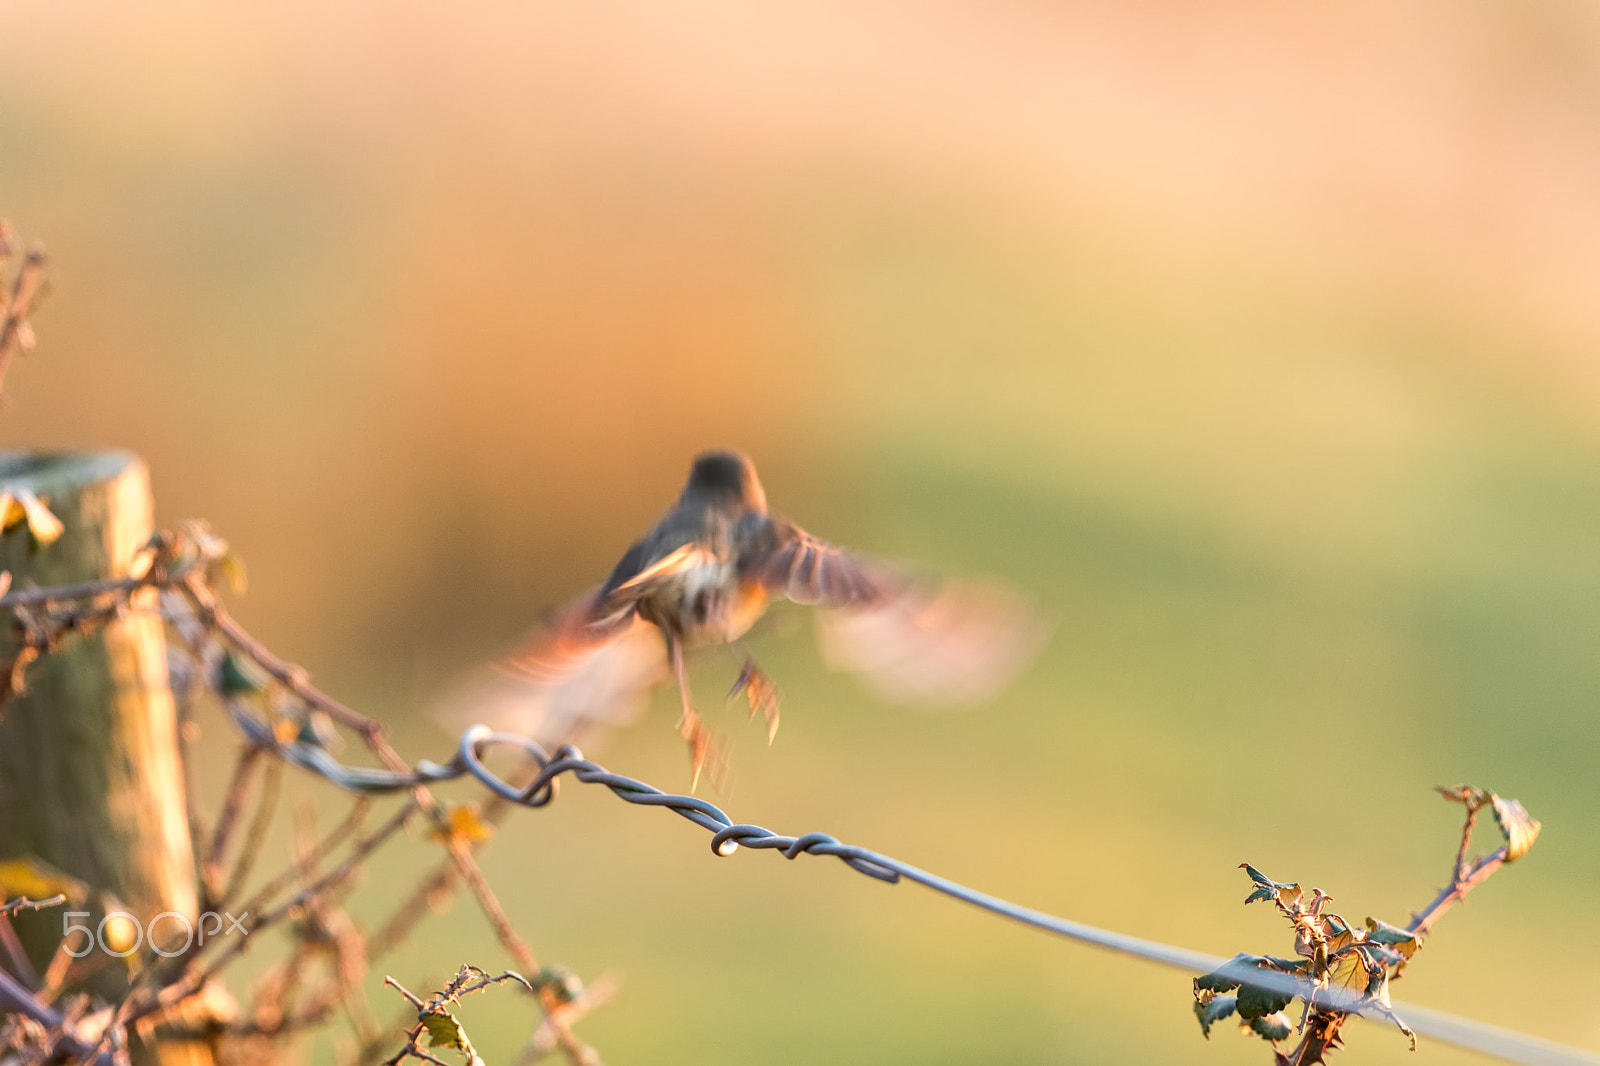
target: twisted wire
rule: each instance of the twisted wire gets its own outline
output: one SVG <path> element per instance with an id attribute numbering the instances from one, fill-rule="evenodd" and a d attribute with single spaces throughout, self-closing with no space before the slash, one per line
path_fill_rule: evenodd
<path id="1" fill-rule="evenodd" d="M 248 739 L 352 792 L 377 793 L 402 791 L 416 785 L 471 776 L 496 795 L 528 808 L 543 808 L 555 800 L 562 776 L 570 775 L 582 783 L 602 785 L 629 804 L 666 808 L 710 832 L 714 855 L 729 857 L 741 847 L 775 851 L 792 860 L 803 854 L 834 857 L 861 874 L 892 885 L 906 879 L 995 914 L 1084 943 L 1196 973 L 1214 972 L 1227 960 L 1205 953 L 1114 932 L 1018 905 L 865 848 L 848 844 L 820 831 L 790 837 L 754 824 L 738 823 L 713 803 L 693 796 L 669 793 L 588 760 L 576 746 L 564 745 L 551 754 L 531 738 L 474 725 L 462 733 L 455 756 L 449 763 L 420 762 L 408 772 L 346 767 L 319 744 L 303 740 L 284 742 L 238 699 L 228 699 L 228 713 Z M 1600 1066 L 1600 1055 L 1421 1007 L 1396 1003 L 1387 1011 L 1348 1002 L 1331 1002 L 1337 991 L 1310 989 L 1302 979 L 1257 970 L 1249 982 L 1371 1017 L 1403 1018 L 1416 1033 L 1529 1066 Z M 540 767 L 538 775 L 524 788 L 511 784 L 489 770 L 482 759 L 485 749 L 499 745 L 517 748 Z"/>

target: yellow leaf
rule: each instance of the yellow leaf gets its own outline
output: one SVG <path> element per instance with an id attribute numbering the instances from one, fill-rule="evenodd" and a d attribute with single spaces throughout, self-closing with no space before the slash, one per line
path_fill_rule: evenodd
<path id="1" fill-rule="evenodd" d="M 0 527 L 6 532 L 26 521 L 26 511 L 10 491 L 2 491 L 0 495 Z"/>
<path id="2" fill-rule="evenodd" d="M 1372 974 L 1367 962 L 1360 951 L 1352 948 L 1332 958 L 1326 971 L 1330 987 L 1354 998 L 1364 998 Z M 1335 996 L 1341 1005 L 1349 1001 L 1342 996 Z"/>
<path id="3" fill-rule="evenodd" d="M 422 1013 L 419 1018 L 428 1033 L 430 1045 L 434 1047 L 453 1047 L 473 1055 L 472 1048 L 455 1016 L 447 1010 L 436 1008 Z"/>
<path id="4" fill-rule="evenodd" d="M 1366 921 L 1368 931 L 1367 940 L 1387 946 L 1401 954 L 1408 961 L 1422 945 L 1416 935 L 1402 928 L 1369 916 Z"/>
<path id="5" fill-rule="evenodd" d="M 31 899 L 41 899 L 63 894 L 75 903 L 88 898 L 88 888 L 84 883 L 61 872 L 38 859 L 26 857 L 0 861 L 0 900 L 25 896 Z"/>
<path id="6" fill-rule="evenodd" d="M 229 588 L 235 595 L 242 594 L 247 590 L 248 580 L 246 568 L 242 558 L 231 552 L 227 552 L 222 555 L 217 564 L 220 571 L 228 583 Z"/>
<path id="7" fill-rule="evenodd" d="M 1468 785 L 1436 788 L 1445 798 L 1465 804 L 1471 812 L 1490 805 L 1507 845 L 1506 862 L 1515 861 L 1529 850 L 1540 832 L 1541 824 L 1529 814 L 1519 801 L 1501 797 L 1491 791 Z"/>
<path id="8" fill-rule="evenodd" d="M 1489 792 L 1495 817 L 1507 842 L 1506 862 L 1510 862 L 1519 858 L 1530 849 L 1541 829 L 1541 823 L 1530 815 L 1518 800 L 1504 798 Z"/>
<path id="9" fill-rule="evenodd" d="M 1353 942 L 1355 935 L 1342 916 L 1335 913 L 1325 916 L 1323 923 L 1323 930 L 1327 938 L 1327 949 L 1330 954 L 1342 950 Z"/>
<path id="10" fill-rule="evenodd" d="M 42 545 L 49 545 L 59 538 L 64 531 L 64 525 L 31 490 L 18 488 L 11 491 L 15 501 L 23 509 L 28 527 L 35 541 Z"/>
<path id="11" fill-rule="evenodd" d="M 489 839 L 494 828 L 480 818 L 477 804 L 465 804 L 451 807 L 447 815 L 448 829 L 434 832 L 434 838 L 442 842 L 457 841 L 465 843 L 479 842 Z"/>

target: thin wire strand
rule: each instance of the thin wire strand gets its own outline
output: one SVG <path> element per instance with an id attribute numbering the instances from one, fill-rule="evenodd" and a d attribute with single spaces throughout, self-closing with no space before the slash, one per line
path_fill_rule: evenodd
<path id="1" fill-rule="evenodd" d="M 551 755 L 531 739 L 475 726 L 463 733 L 456 755 L 448 765 L 424 761 L 410 768 L 383 741 L 381 727 L 310 686 L 303 673 L 260 646 L 222 611 L 197 571 L 168 575 L 165 564 L 140 577 L 46 589 L 17 590 L 0 596 L 0 609 L 24 610 L 35 605 L 112 595 L 120 600 L 144 585 L 180 586 L 205 621 L 299 697 L 362 734 L 387 768 L 347 767 L 319 744 L 300 740 L 284 741 L 239 698 L 224 698 L 229 716 L 251 744 L 358 794 L 410 791 L 425 800 L 424 785 L 470 775 L 501 798 L 534 809 L 552 802 L 562 775 L 570 774 L 583 783 L 604 785 L 630 804 L 665 807 L 711 832 L 713 854 L 726 857 L 741 847 L 777 851 L 790 860 L 804 854 L 833 856 L 861 874 L 889 883 L 910 880 L 955 899 L 1039 929 L 1102 948 L 1196 972 L 1214 972 L 1226 960 L 1174 946 L 1120 934 L 1020 906 L 867 849 L 843 843 L 823 832 L 786 837 L 760 826 L 735 822 L 717 806 L 695 797 L 664 792 L 644 782 L 610 772 L 569 745 Z M 1600 1055 L 1421 1007 L 1395 1003 L 1391 1013 L 1361 1002 L 1337 1001 L 1338 993 L 1316 988 L 1289 974 L 1255 969 L 1248 983 L 1307 998 L 1322 1006 L 1394 1020 L 1399 1014 L 1416 1033 L 1531 1066 L 1600 1066 Z M 519 746 L 542 770 L 526 789 L 511 785 L 485 768 L 481 750 L 491 744 Z M 7 976 L 0 970 L 0 1001 L 8 998 Z M 469 857 L 462 862 L 463 876 L 472 866 Z M 507 946 L 521 946 L 512 934 Z"/>
<path id="2" fill-rule="evenodd" d="M 250 740 L 348 790 L 365 793 L 402 791 L 417 785 L 471 776 L 496 795 L 529 808 L 543 808 L 557 796 L 561 776 L 570 775 L 582 783 L 602 785 L 630 804 L 666 808 L 710 832 L 712 853 L 728 857 L 741 847 L 777 851 L 791 860 L 802 854 L 833 856 L 860 874 L 892 884 L 905 879 L 1003 917 L 1083 943 L 1196 973 L 1213 972 L 1227 960 L 1205 953 L 1110 931 L 1018 905 L 888 856 L 817 832 L 788 837 L 757 825 L 736 822 L 716 805 L 697 797 L 666 792 L 585 759 L 579 749 L 567 744 L 551 754 L 531 738 L 474 725 L 461 735 L 456 756 L 448 765 L 424 761 L 406 772 L 346 767 L 322 747 L 301 741 L 281 743 L 268 725 L 237 700 L 228 700 L 229 715 Z M 1600 1055 L 1418 1006 L 1396 1003 L 1390 1010 L 1419 1034 L 1529 1066 L 1600 1066 Z M 496 776 L 483 762 L 483 751 L 490 746 L 514 746 L 536 761 L 542 770 L 529 785 L 519 788 Z M 1289 994 L 1315 997 L 1318 1003 L 1361 1014 L 1359 1003 L 1330 1001 L 1336 990 L 1312 990 L 1291 975 L 1256 971 L 1250 981 Z"/>
<path id="3" fill-rule="evenodd" d="M 650 785 L 611 772 L 584 758 L 575 746 L 563 746 L 548 760 L 537 742 L 515 734 L 495 733 L 483 726 L 473 726 L 462 735 L 457 761 L 491 790 L 530 806 L 542 806 L 553 800 L 558 777 L 569 772 L 581 782 L 605 785 L 626 802 L 665 807 L 713 832 L 712 851 L 719 856 L 731 855 L 737 846 L 778 850 L 789 860 L 803 854 L 832 855 L 865 875 L 895 884 L 901 877 L 988 911 L 1070 939 L 1197 973 L 1211 973 L 1226 962 L 1221 957 L 1101 929 L 1018 905 L 865 848 L 841 843 L 825 832 L 786 837 L 759 826 L 735 823 L 716 806 L 694 797 L 664 793 Z M 1419 1034 L 1531 1066 L 1598 1066 L 1600 1055 L 1425 1008 L 1396 1003 L 1389 1008 Z M 478 752 L 489 743 L 518 746 L 545 765 L 543 771 L 520 795 L 485 768 Z M 1279 991 L 1305 996 L 1310 990 L 1291 976 L 1258 971 L 1250 976 L 1252 984 L 1277 986 Z M 1323 1003 L 1333 989 L 1310 993 Z M 1353 1009 L 1353 1002 L 1333 1002 L 1334 1008 Z"/>

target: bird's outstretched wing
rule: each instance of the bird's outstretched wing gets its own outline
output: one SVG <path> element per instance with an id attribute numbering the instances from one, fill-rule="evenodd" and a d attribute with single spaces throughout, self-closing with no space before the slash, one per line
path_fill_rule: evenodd
<path id="1" fill-rule="evenodd" d="M 659 630 L 635 616 L 630 606 L 595 589 L 555 613 L 511 654 L 496 662 L 449 697 L 439 717 L 454 729 L 481 722 L 495 729 L 528 735 L 548 748 L 589 739 L 598 731 L 627 724 L 644 709 L 650 689 L 666 675 L 666 655 Z"/>
<path id="2" fill-rule="evenodd" d="M 947 580 L 936 584 L 908 584 L 896 593 L 856 606 L 819 613 L 818 631 L 824 659 L 831 668 L 857 673 L 883 698 L 930 708 L 976 703 L 989 698 L 1013 678 L 1043 643 L 1048 628 L 1025 598 L 1000 585 Z"/>
<path id="3" fill-rule="evenodd" d="M 1047 628 L 1025 599 L 1001 586 L 915 577 L 886 562 L 835 547 L 782 519 L 772 518 L 769 527 L 750 531 L 740 557 L 743 577 L 759 582 L 769 594 L 819 608 L 819 636 L 825 660 L 834 668 L 857 673 L 884 698 L 929 707 L 978 702 L 992 695 L 1021 668 L 1041 644 Z"/>
<path id="4" fill-rule="evenodd" d="M 758 581 L 769 595 L 784 597 L 799 604 L 829 608 L 861 607 L 894 596 L 906 582 L 889 567 L 868 557 L 844 551 L 812 535 L 784 519 L 774 517 L 747 533 L 740 551 L 741 577 Z"/>

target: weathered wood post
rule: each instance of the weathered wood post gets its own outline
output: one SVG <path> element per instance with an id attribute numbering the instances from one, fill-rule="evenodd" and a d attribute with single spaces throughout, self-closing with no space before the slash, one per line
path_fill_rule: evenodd
<path id="1" fill-rule="evenodd" d="M 154 590 L 143 590 L 123 616 L 31 664 L 26 674 L 26 691 L 5 706 L 0 724 L 0 859 L 35 856 L 119 900 L 146 930 L 152 918 L 169 910 L 196 920 L 197 892 L 173 697 L 168 685 L 165 637 Z M 56 585 L 127 576 L 133 559 L 153 533 L 153 506 L 147 469 L 141 459 L 126 453 L 39 455 L 0 452 L 0 488 L 20 485 L 42 497 L 66 529 L 49 547 L 36 548 L 23 528 L 0 537 L 0 568 L 12 574 L 12 587 Z M 44 967 L 62 936 L 60 909 L 42 911 L 20 931 L 36 966 Z M 210 1061 L 204 1045 L 186 1044 L 157 1049 L 162 1066 Z M 0 620 L 1 663 L 16 653 L 10 627 Z M 96 978 L 127 983 L 127 966 L 107 966 Z M 102 915 L 97 906 L 89 922 L 97 925 Z"/>

